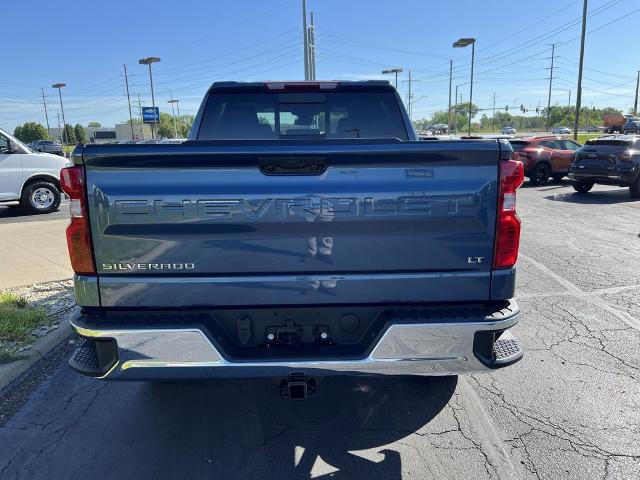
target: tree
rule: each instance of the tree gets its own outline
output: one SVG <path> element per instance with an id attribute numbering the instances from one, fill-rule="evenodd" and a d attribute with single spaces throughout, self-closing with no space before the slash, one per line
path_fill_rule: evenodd
<path id="1" fill-rule="evenodd" d="M 27 122 L 22 125 L 15 128 L 14 132 L 14 136 L 20 140 L 25 143 L 30 143 L 37 140 L 43 140 L 49 138 L 48 132 L 44 126 L 36 122 Z"/>
<path id="2" fill-rule="evenodd" d="M 86 130 L 82 125 L 78 124 L 77 123 L 74 127 L 74 131 L 75 139 L 77 143 L 86 143 L 87 139 L 87 135 Z"/>
<path id="3" fill-rule="evenodd" d="M 100 122 L 94 121 L 92 121 L 88 123 L 88 127 L 96 128 L 100 128 L 102 126 Z"/>
<path id="4" fill-rule="evenodd" d="M 69 124 L 65 124 L 64 131 L 65 136 L 64 139 L 65 140 L 67 144 L 72 144 L 76 143 L 76 139 L 73 126 Z"/>
<path id="5" fill-rule="evenodd" d="M 160 121 L 157 125 L 157 133 L 159 137 L 168 138 L 173 138 L 175 134 L 174 129 L 173 117 L 170 113 L 160 112 Z"/>

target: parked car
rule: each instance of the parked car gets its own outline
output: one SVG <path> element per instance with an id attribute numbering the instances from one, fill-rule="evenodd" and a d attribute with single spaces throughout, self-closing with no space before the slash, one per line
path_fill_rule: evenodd
<path id="1" fill-rule="evenodd" d="M 635 117 L 628 117 L 625 123 L 622 128 L 622 134 L 640 134 L 640 119 Z"/>
<path id="2" fill-rule="evenodd" d="M 31 149 L 37 152 L 41 152 L 54 154 L 64 156 L 62 144 L 58 143 L 51 140 L 38 140 L 33 142 L 29 145 Z"/>
<path id="3" fill-rule="evenodd" d="M 629 188 L 630 195 L 634 198 L 640 198 L 640 137 L 627 135 L 619 136 L 605 136 L 587 141 L 583 147 L 576 152 L 574 160 L 570 168 L 569 177 L 573 182 L 573 188 L 579 193 L 588 193 L 595 184 L 617 185 Z"/>
<path id="4" fill-rule="evenodd" d="M 313 377 L 337 374 L 438 375 L 490 370 L 512 364 L 522 358 L 522 349 L 509 329 L 518 322 L 518 309 L 513 299 L 520 226 L 515 210 L 516 191 L 523 181 L 523 169 L 506 140 L 469 139 L 419 142 L 400 98 L 389 82 L 218 82 L 208 90 L 191 131 L 188 149 L 175 145 L 88 145 L 76 147 L 76 165 L 64 170 L 63 188 L 79 206 L 68 228 L 79 240 L 68 244 L 79 309 L 71 321 L 76 332 L 86 339 L 69 362 L 77 372 L 109 380 L 265 377 L 281 377 L 279 391 L 290 398 L 304 398 L 318 387 Z"/>
<path id="5" fill-rule="evenodd" d="M 507 135 L 512 135 L 516 134 L 517 130 L 513 127 L 509 126 L 504 126 L 506 127 L 502 127 L 501 132 L 502 134 Z"/>
<path id="6" fill-rule="evenodd" d="M 436 124 L 431 127 L 431 130 L 434 135 L 438 135 L 447 134 L 449 130 L 449 126 L 446 124 Z"/>
<path id="7" fill-rule="evenodd" d="M 561 135 L 570 134 L 573 132 L 567 127 L 561 126 L 559 127 L 554 127 L 552 130 L 552 134 L 557 135 Z"/>
<path id="8" fill-rule="evenodd" d="M 606 130 L 606 127 L 603 126 L 591 125 L 587 127 L 587 132 L 592 133 L 598 133 L 602 132 L 603 134 Z"/>
<path id="9" fill-rule="evenodd" d="M 160 144 L 179 144 L 184 142 L 188 140 L 187 139 L 181 138 L 168 138 L 160 141 Z"/>
<path id="10" fill-rule="evenodd" d="M 57 210 L 61 201 L 60 180 L 60 169 L 71 164 L 62 156 L 46 153 L 35 153 L 10 134 L 0 129 L 0 205 L 10 203 L 15 206 L 15 202 L 31 213 L 44 214 Z"/>
<path id="11" fill-rule="evenodd" d="M 518 157 L 523 163 L 525 176 L 529 178 L 531 185 L 540 186 L 544 185 L 552 178 L 557 181 L 561 179 L 568 173 L 574 152 L 580 148 L 580 144 L 572 140 L 554 136 L 543 136 L 514 140 L 509 140 Z"/>

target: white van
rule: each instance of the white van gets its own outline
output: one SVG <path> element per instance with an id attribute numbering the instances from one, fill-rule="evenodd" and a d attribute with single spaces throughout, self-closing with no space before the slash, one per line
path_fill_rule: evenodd
<path id="1" fill-rule="evenodd" d="M 35 153 L 12 135 L 0 129 L 0 205 L 10 202 L 15 205 L 16 200 L 23 208 L 32 213 L 49 213 L 58 209 L 61 201 L 61 195 L 59 175 L 62 168 L 70 165 L 69 161 L 58 155 L 43 153 Z"/>

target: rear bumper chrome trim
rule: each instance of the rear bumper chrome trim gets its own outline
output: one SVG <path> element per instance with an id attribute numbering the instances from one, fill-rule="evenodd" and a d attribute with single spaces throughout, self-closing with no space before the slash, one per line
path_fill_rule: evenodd
<path id="1" fill-rule="evenodd" d="M 491 370 L 474 355 L 474 337 L 477 332 L 506 330 L 514 326 L 519 320 L 519 309 L 512 299 L 508 308 L 509 314 L 496 319 L 488 318 L 466 321 L 449 321 L 390 325 L 368 356 L 361 359 L 343 359 L 268 361 L 228 361 L 203 332 L 196 328 L 138 329 L 105 329 L 86 328 L 79 317 L 72 319 L 71 325 L 80 336 L 88 338 L 113 338 L 117 341 L 119 363 L 104 378 L 111 380 L 183 379 L 203 378 L 276 377 L 295 372 L 302 372 L 314 376 L 345 374 L 366 375 L 447 375 Z"/>

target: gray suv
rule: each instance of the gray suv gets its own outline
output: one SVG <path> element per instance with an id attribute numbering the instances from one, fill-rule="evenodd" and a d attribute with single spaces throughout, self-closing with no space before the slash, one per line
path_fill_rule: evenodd
<path id="1" fill-rule="evenodd" d="M 623 125 L 622 130 L 623 134 L 640 134 L 640 118 L 628 117 L 626 123 Z"/>
<path id="2" fill-rule="evenodd" d="M 59 155 L 64 156 L 63 151 L 62 145 L 51 140 L 38 140 L 33 142 L 29 145 L 31 149 L 37 152 L 41 152 L 55 154 Z"/>

